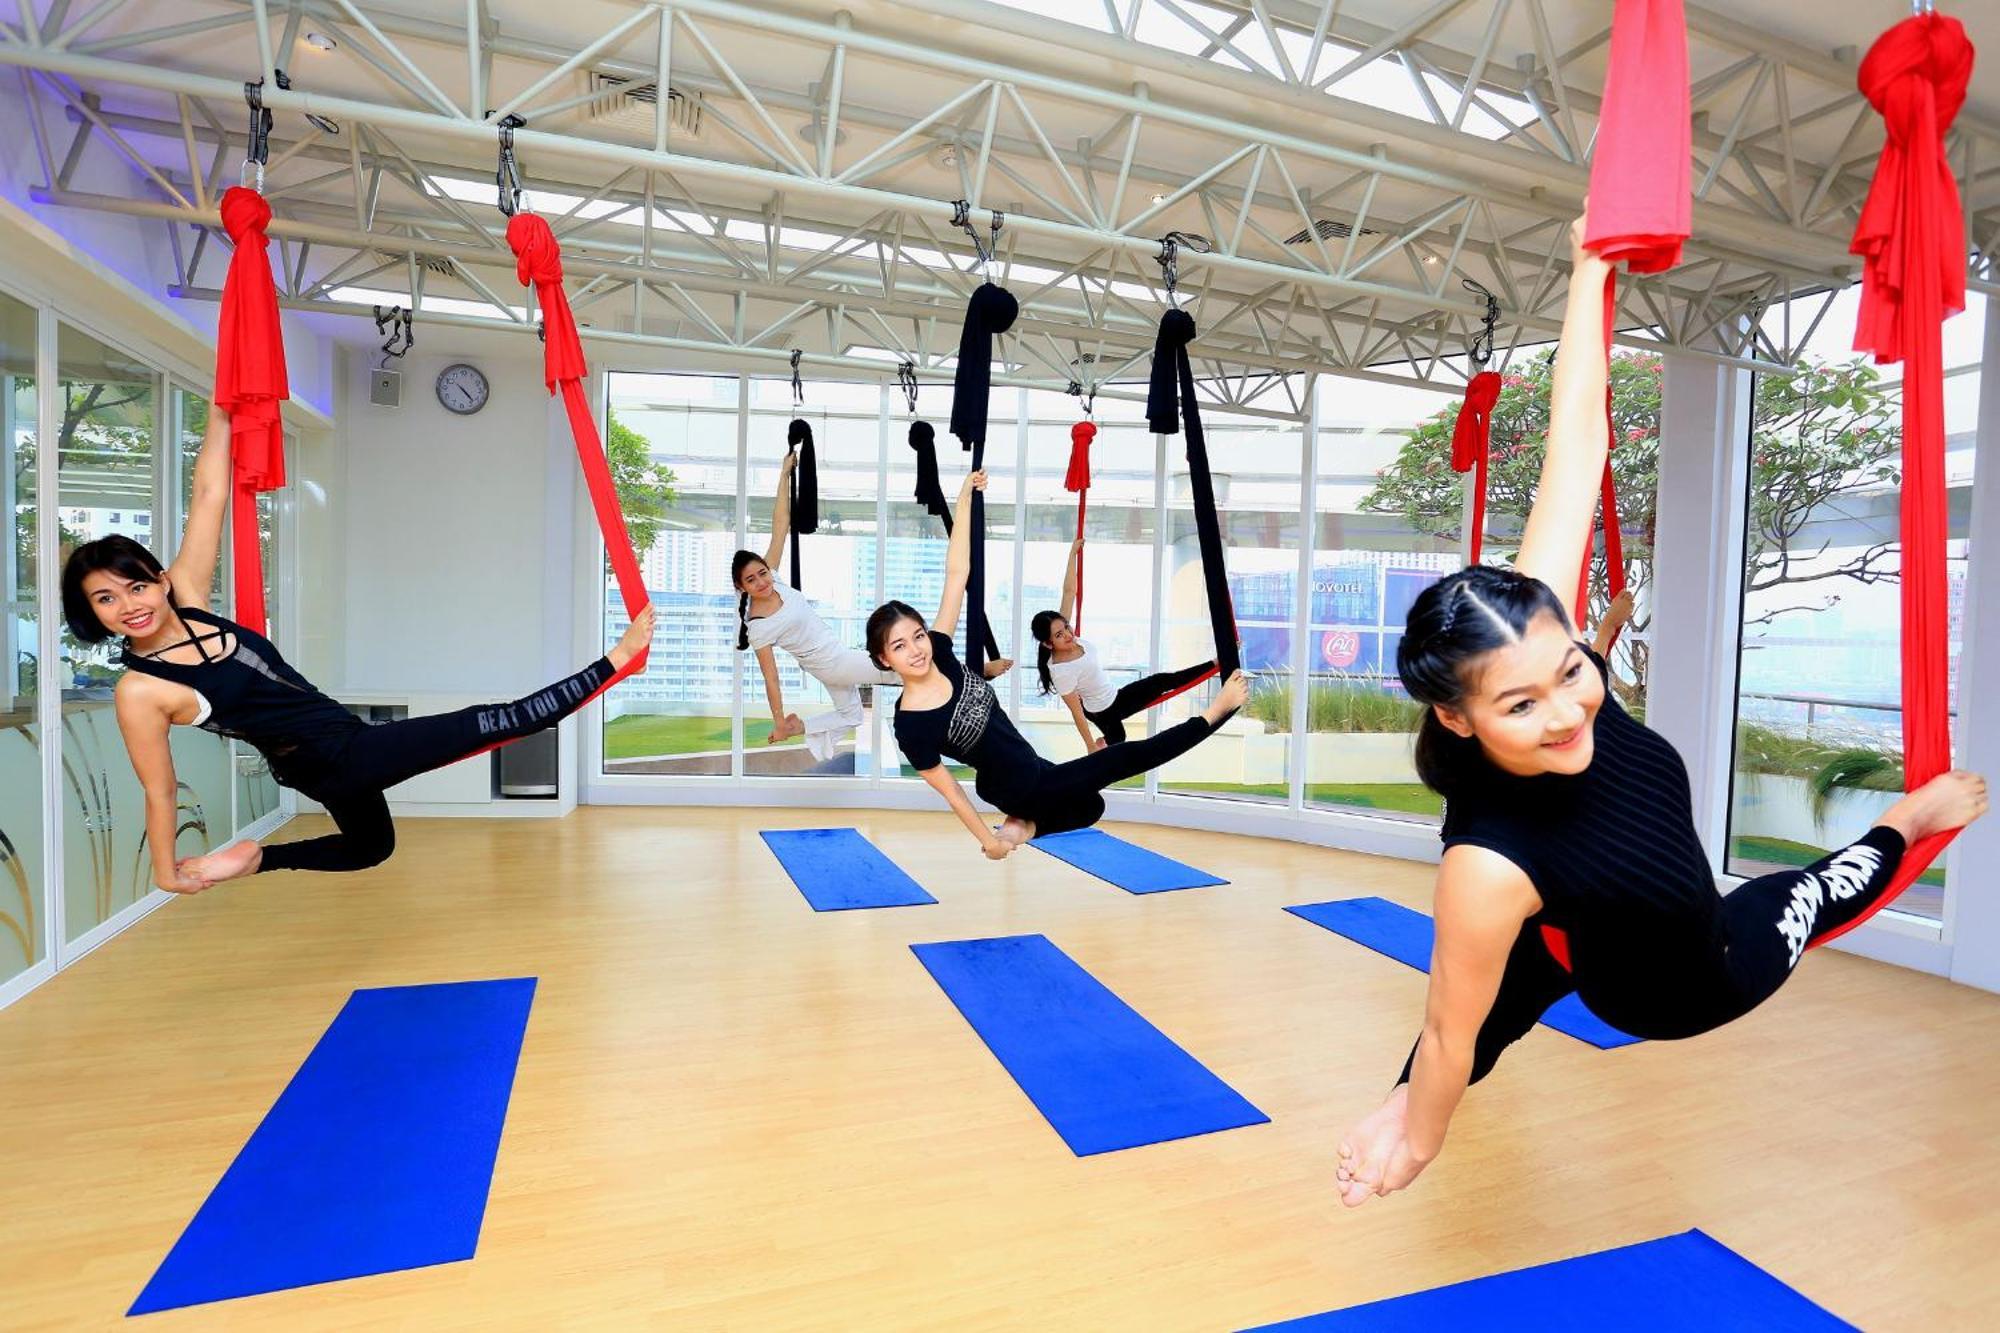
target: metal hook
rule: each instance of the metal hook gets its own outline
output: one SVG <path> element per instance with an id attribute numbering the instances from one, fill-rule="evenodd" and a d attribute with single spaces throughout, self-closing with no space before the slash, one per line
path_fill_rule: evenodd
<path id="1" fill-rule="evenodd" d="M 971 220 L 971 203 L 966 199 L 953 200 L 952 225 L 965 231 L 973 243 L 978 259 L 978 268 L 983 274 L 997 250 L 997 239 L 1004 225 L 1004 214 L 997 210 L 990 213 L 990 235 L 983 240 Z"/>
<path id="2" fill-rule="evenodd" d="M 1067 393 L 1081 400 L 1082 409 L 1086 418 L 1094 419 L 1094 399 L 1096 387 L 1093 383 L 1087 390 L 1081 381 L 1073 379 L 1068 382 Z"/>
<path id="3" fill-rule="evenodd" d="M 499 210 L 507 217 L 512 218 L 520 208 L 523 194 L 522 180 L 514 150 L 514 131 L 526 125 L 525 118 L 510 113 L 498 122 L 499 145 L 496 178 Z"/>
<path id="4" fill-rule="evenodd" d="M 804 397 L 801 370 L 802 349 L 794 348 L 790 354 L 790 360 L 794 406 L 804 406 Z"/>
<path id="5" fill-rule="evenodd" d="M 1208 238 L 1196 233 L 1171 231 L 1160 239 L 1160 252 L 1155 261 L 1161 266 L 1170 305 L 1178 309 L 1178 252 L 1182 247 L 1199 254 L 1210 253 L 1213 247 Z"/>
<path id="6" fill-rule="evenodd" d="M 917 408 L 919 384 L 916 374 L 916 363 L 912 361 L 904 361 L 898 365 L 898 380 L 900 388 L 907 400 L 910 413 L 915 414 Z"/>
<path id="7" fill-rule="evenodd" d="M 250 114 L 246 153 L 240 180 L 243 185 L 250 186 L 254 177 L 254 188 L 261 194 L 265 186 L 265 168 L 269 154 L 269 136 L 274 123 L 273 113 L 261 102 L 264 81 L 260 79 L 243 83 L 243 95 Z"/>
<path id="8" fill-rule="evenodd" d="M 1486 309 L 1481 321 L 1481 331 L 1472 338 L 1468 346 L 1468 357 L 1475 368 L 1483 369 L 1491 359 L 1495 348 L 1496 329 L 1500 316 L 1500 306 L 1497 297 L 1481 284 L 1470 278 L 1461 277 L 1462 286 L 1485 300 Z"/>
<path id="9" fill-rule="evenodd" d="M 414 345 L 413 312 L 398 305 L 387 308 L 378 305 L 373 308 L 378 334 L 387 334 L 380 350 L 385 364 L 389 358 L 402 358 Z"/>
<path id="10" fill-rule="evenodd" d="M 1913 16 L 1934 15 L 1936 11 L 1935 0 L 1912 0 L 1911 7 Z"/>

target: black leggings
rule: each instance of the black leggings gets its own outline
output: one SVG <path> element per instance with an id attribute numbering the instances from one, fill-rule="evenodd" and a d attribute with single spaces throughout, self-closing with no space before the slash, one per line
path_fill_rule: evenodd
<path id="1" fill-rule="evenodd" d="M 1657 1023 L 1631 1024 L 1674 1039 L 1712 1030 L 1749 1012 L 1779 990 L 1810 945 L 1867 912 L 1889 886 L 1906 850 L 1904 838 L 1893 829 L 1878 825 L 1856 842 L 1801 869 L 1789 869 L 1747 881 L 1720 899 L 1724 952 L 1717 967 L 1691 969 L 1690 985 L 1678 994 L 1651 997 L 1659 1011 Z M 1472 1083 L 1489 1073 L 1506 1047 L 1526 1034 L 1552 1004 L 1574 991 L 1573 977 L 1550 954 L 1537 927 L 1524 928 L 1507 962 L 1495 1001 L 1476 1038 Z M 1397 1082 L 1408 1082 L 1416 1053 L 1414 1047 Z"/>
<path id="2" fill-rule="evenodd" d="M 1102 734 L 1109 745 L 1118 745 L 1126 740 L 1124 721 L 1150 708 L 1166 695 L 1177 692 L 1215 671 L 1215 663 L 1209 662 L 1175 671 L 1164 672 L 1145 677 L 1119 689 L 1110 704 L 1099 713 L 1085 709 L 1085 716 Z"/>
<path id="3" fill-rule="evenodd" d="M 454 763 L 479 751 L 544 730 L 573 713 L 598 692 L 615 674 L 607 659 L 601 659 L 576 674 L 513 702 L 473 706 L 447 713 L 370 726 L 354 732 L 327 778 L 316 781 L 304 793 L 324 804 L 338 831 L 327 836 L 265 846 L 259 870 L 355 871 L 381 864 L 394 850 L 396 834 L 383 791 L 417 775 Z"/>
<path id="4" fill-rule="evenodd" d="M 1204 716 L 1196 716 L 1147 738 L 1102 749 L 1064 763 L 1048 765 L 1038 773 L 1032 796 L 1023 801 L 993 801 L 1006 813 L 1033 822 L 1037 836 L 1075 830 L 1096 824 L 1106 811 L 1102 790 L 1165 764 L 1193 749 L 1215 731 Z"/>

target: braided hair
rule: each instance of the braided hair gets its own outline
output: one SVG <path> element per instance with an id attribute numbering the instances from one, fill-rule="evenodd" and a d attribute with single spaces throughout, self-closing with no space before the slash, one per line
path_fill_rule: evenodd
<path id="1" fill-rule="evenodd" d="M 753 565 L 765 563 L 763 557 L 752 551 L 739 549 L 732 558 L 732 582 L 739 592 L 739 632 L 735 646 L 738 651 L 748 650 L 749 640 L 747 624 L 750 596 L 743 586 L 743 576 L 746 570 Z"/>
<path id="2" fill-rule="evenodd" d="M 1489 652 L 1519 642 L 1536 616 L 1547 613 L 1560 624 L 1568 623 L 1560 599 L 1544 582 L 1515 571 L 1486 565 L 1473 565 L 1447 576 L 1423 591 L 1412 603 L 1397 650 L 1397 672 L 1410 697 L 1426 706 L 1415 744 L 1415 766 L 1424 784 L 1449 798 L 1483 763 L 1479 741 L 1452 732 L 1437 716 L 1436 707 L 1460 708 L 1476 679 L 1470 665 Z"/>

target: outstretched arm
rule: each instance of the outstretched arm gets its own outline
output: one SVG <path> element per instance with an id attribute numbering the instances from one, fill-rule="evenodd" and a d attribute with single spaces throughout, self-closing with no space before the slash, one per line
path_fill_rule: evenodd
<path id="1" fill-rule="evenodd" d="M 1075 598 L 1077 575 L 1081 560 L 1084 539 L 1079 537 L 1072 544 L 1066 566 L 1058 613 L 1065 622 L 1072 622 Z"/>
<path id="2" fill-rule="evenodd" d="M 943 591 L 937 615 L 931 623 L 932 628 L 947 635 L 953 634 L 958 624 L 971 564 L 971 525 L 969 521 L 974 490 L 983 491 L 986 486 L 986 474 L 983 470 L 970 473 L 963 484 L 956 503 L 954 524 L 948 548 Z"/>
<path id="3" fill-rule="evenodd" d="M 227 413 L 211 404 L 204 438 L 195 464 L 191 499 L 181 542 L 168 573 L 174 599 L 180 606 L 208 610 L 230 490 L 230 421 Z"/>
<path id="4" fill-rule="evenodd" d="M 972 832 L 984 851 L 992 858 L 997 849 L 1010 848 L 988 827 L 947 767 L 941 764 L 920 773 L 926 782 L 943 797 L 968 830 Z"/>
<path id="5" fill-rule="evenodd" d="M 1074 691 L 1062 696 L 1072 715 L 1073 720 L 1082 738 L 1086 754 L 1101 747 L 1093 734 L 1081 702 L 1080 691 Z"/>
<path id="6" fill-rule="evenodd" d="M 177 867 L 176 846 L 178 831 L 178 785 L 169 742 L 171 716 L 153 692 L 141 684 L 121 685 L 114 694 L 114 712 L 131 762 L 143 788 L 146 837 L 153 868 L 153 881 L 159 888 L 178 893 L 198 892 L 209 886 L 203 881 L 184 878 Z"/>
<path id="7" fill-rule="evenodd" d="M 797 452 L 789 452 L 781 465 L 773 513 L 773 536 L 765 557 L 765 564 L 774 569 L 780 568 L 789 534 L 791 501 L 790 494 L 790 482 L 797 463 Z"/>
<path id="8" fill-rule="evenodd" d="M 1586 220 L 1579 218 L 1571 225 L 1572 273 L 1555 367 L 1545 461 L 1514 568 L 1549 585 L 1571 613 L 1575 579 L 1588 545 L 1609 444 L 1605 405 L 1609 371 L 1604 339 L 1603 290 L 1610 266 L 1581 244 Z"/>
<path id="9" fill-rule="evenodd" d="M 784 715 L 782 686 L 775 658 L 775 651 L 770 645 L 756 649 L 756 656 L 764 682 L 774 726 L 782 724 Z"/>

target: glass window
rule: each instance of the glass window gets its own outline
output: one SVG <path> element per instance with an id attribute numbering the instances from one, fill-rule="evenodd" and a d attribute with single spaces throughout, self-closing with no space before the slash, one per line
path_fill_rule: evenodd
<path id="1" fill-rule="evenodd" d="M 1306 802 L 1311 807 L 1362 811 L 1394 818 L 1437 820 L 1441 800 L 1417 780 L 1411 750 L 1419 711 L 1401 690 L 1394 659 L 1410 603 L 1425 587 L 1461 566 L 1459 536 L 1463 521 L 1463 482 L 1449 470 L 1450 436 L 1461 395 L 1411 386 L 1322 378 L 1316 397 L 1318 444 L 1307 648 Z M 1268 709 L 1290 712 L 1290 691 L 1272 691 Z"/>
<path id="2" fill-rule="evenodd" d="M 614 372 L 608 375 L 607 450 L 628 527 L 658 614 L 655 646 L 644 673 L 604 696 L 603 762 L 606 773 L 729 774 L 732 768 L 732 683 L 738 622 L 729 573 L 736 540 L 738 377 Z M 629 622 L 606 563 L 604 574 L 605 646 L 615 643 Z"/>
<path id="3" fill-rule="evenodd" d="M 47 910 L 43 844 L 43 791 L 38 704 L 41 687 L 36 548 L 40 510 L 37 474 L 38 400 L 36 378 L 37 310 L 0 294 L 0 489 L 11 522 L 11 534 L 0 558 L 0 633 L 4 633 L 4 661 L 0 661 L 0 983 L 20 973 L 43 958 Z"/>
<path id="4" fill-rule="evenodd" d="M 750 380 L 748 549 L 768 555 L 778 479 L 793 418 L 806 420 L 812 431 L 817 465 L 818 531 L 798 540 L 803 573 L 794 570 L 789 543 L 773 573 L 800 591 L 840 644 L 862 654 L 866 619 L 876 604 L 876 548 L 882 390 L 879 385 L 814 381 L 806 386 L 807 405 L 794 406 L 790 379 L 758 378 Z M 873 773 L 874 728 L 864 709 L 895 697 L 866 684 L 841 690 L 839 700 L 784 649 L 773 650 L 784 713 L 795 716 L 833 748 L 831 754 L 811 754 L 803 736 L 770 745 L 773 721 L 762 671 L 754 652 L 737 655 L 743 679 L 745 773 L 754 775 L 847 776 Z M 849 663 L 860 674 L 863 663 Z"/>
<path id="5" fill-rule="evenodd" d="M 1001 387 L 992 390 L 984 459 L 989 479 L 985 502 L 985 614 L 1002 657 L 1025 661 L 1032 671 L 1032 643 L 1026 639 L 1015 575 L 1015 536 L 1018 530 L 1017 501 L 1020 495 L 1019 390 Z M 905 601 L 927 618 L 934 615 L 941 597 L 948 544 L 942 524 L 914 499 L 917 462 L 907 442 L 908 424 L 898 412 L 892 425 L 887 479 L 889 520 L 882 574 L 883 598 Z M 949 393 L 937 390 L 937 410 L 930 417 L 935 430 L 940 487 L 949 502 L 955 500 L 972 457 L 948 431 Z M 1012 714 L 1017 714 L 1023 687 L 1018 670 L 994 683 L 1000 702 Z M 890 736 L 885 733 L 885 772 L 913 778 Z M 968 598 L 958 625 L 949 629 L 962 660 L 974 608 Z"/>
<path id="6" fill-rule="evenodd" d="M 1863 832 L 1902 789 L 1898 482 L 1901 474 L 1900 366 L 1876 367 L 1851 351 L 1859 289 L 1848 289 L 1820 314 L 1825 297 L 1799 298 L 1790 313 L 1775 307 L 1766 319 L 1818 320 L 1796 376 L 1759 376 L 1754 397 L 1734 776 L 1727 869 L 1748 876 L 1808 863 Z M 1984 297 L 1969 293 L 1967 311 L 1944 324 L 1950 670 L 1955 691 L 1966 576 L 1966 546 L 1985 317 Z M 1941 921 L 1946 887 L 1942 867 L 1934 866 L 1898 900 L 1896 910 Z"/>
<path id="7" fill-rule="evenodd" d="M 1204 428 L 1244 668 L 1269 692 L 1265 702 L 1231 721 L 1217 736 L 1160 770 L 1160 789 L 1283 803 L 1290 802 L 1290 709 L 1272 707 L 1290 674 L 1299 564 L 1303 426 L 1293 423 L 1233 416 L 1204 404 Z M 1166 437 L 1168 517 L 1160 658 L 1155 669 L 1169 672 L 1214 658 L 1215 648 L 1183 435 Z M 1153 709 L 1154 730 L 1194 715 L 1212 699 L 1220 681 L 1212 678 Z"/>
<path id="8" fill-rule="evenodd" d="M 69 680 L 64 691 L 64 763 L 86 779 L 70 787 L 64 817 L 64 922 L 72 941 L 151 892 L 151 874 L 141 794 L 111 710 L 122 640 L 83 646 L 64 629 Z M 76 524 L 62 533 L 63 548 L 118 532 L 140 538 L 133 516 L 152 511 L 159 388 L 157 377 L 149 365 L 66 325 L 58 338 L 60 502 Z M 177 825 L 192 835 L 189 854 L 204 849 L 212 812 L 204 808 L 180 767 L 182 744 L 173 744 L 182 803 Z"/>
<path id="9" fill-rule="evenodd" d="M 1098 658 L 1113 686 L 1123 687 L 1151 672 L 1157 492 L 1155 438 L 1146 424 L 1142 402 L 1098 397 L 1093 417 L 1099 428 L 1090 449 L 1091 483 L 1086 505 L 1082 609 L 1076 618 L 1081 639 Z M 1025 462 L 1028 509 L 1021 588 L 1020 705 L 1016 715 L 1023 731 L 1043 754 L 1058 761 L 1082 755 L 1084 741 L 1061 697 L 1041 692 L 1037 645 L 1026 629 L 1038 611 L 1059 609 L 1066 562 L 1076 534 L 1077 495 L 1064 489 L 1071 449 L 1070 429 L 1082 417 L 1077 400 L 1055 392 L 1030 390 Z M 1143 714 L 1126 723 L 1129 737 L 1148 735 L 1151 720 Z M 1137 789 L 1145 783 L 1140 776 L 1119 785 Z"/>

